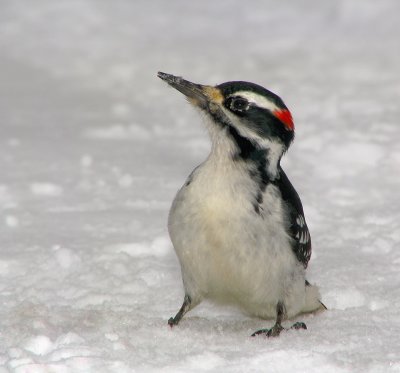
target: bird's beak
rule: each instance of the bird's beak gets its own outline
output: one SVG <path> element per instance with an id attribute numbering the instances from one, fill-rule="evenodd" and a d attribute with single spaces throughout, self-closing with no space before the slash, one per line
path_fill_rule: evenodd
<path id="1" fill-rule="evenodd" d="M 171 86 L 179 91 L 184 94 L 191 103 L 203 109 L 209 108 L 210 109 L 216 104 L 220 105 L 223 101 L 223 96 L 221 92 L 218 88 L 206 85 L 196 84 L 179 77 L 161 72 L 158 72 L 158 77 L 167 82 Z"/>

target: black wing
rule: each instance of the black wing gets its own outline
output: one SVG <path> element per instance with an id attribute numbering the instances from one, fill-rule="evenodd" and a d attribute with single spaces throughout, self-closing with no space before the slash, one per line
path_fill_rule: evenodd
<path id="1" fill-rule="evenodd" d="M 282 169 L 280 169 L 280 178 L 276 182 L 281 192 L 282 197 L 288 210 L 289 224 L 289 232 L 292 239 L 292 249 L 297 258 L 304 266 L 306 268 L 310 259 L 312 250 L 311 237 L 306 222 L 301 201 L 298 194 Z"/>

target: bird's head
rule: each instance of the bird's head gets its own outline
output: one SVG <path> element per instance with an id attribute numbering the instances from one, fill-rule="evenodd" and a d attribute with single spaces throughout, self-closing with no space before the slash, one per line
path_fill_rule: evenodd
<path id="1" fill-rule="evenodd" d="M 211 120 L 211 126 L 221 130 L 228 135 L 239 149 L 238 154 L 245 158 L 246 156 L 251 157 L 251 151 L 273 151 L 278 153 L 277 161 L 279 162 L 281 155 L 287 150 L 294 138 L 294 126 L 291 114 L 281 99 L 270 91 L 254 83 L 239 81 L 226 82 L 215 86 L 196 84 L 169 74 L 159 72 L 158 76 L 186 96 L 191 103 L 202 110 Z"/>

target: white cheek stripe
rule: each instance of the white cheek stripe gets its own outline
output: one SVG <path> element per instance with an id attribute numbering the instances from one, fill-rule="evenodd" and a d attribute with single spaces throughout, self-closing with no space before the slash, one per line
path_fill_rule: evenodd
<path id="1" fill-rule="evenodd" d="M 238 91 L 228 97 L 233 97 L 238 96 L 242 97 L 246 99 L 251 103 L 252 103 L 261 108 L 263 108 L 273 112 L 280 109 L 275 104 L 263 96 L 253 92 L 245 91 Z"/>

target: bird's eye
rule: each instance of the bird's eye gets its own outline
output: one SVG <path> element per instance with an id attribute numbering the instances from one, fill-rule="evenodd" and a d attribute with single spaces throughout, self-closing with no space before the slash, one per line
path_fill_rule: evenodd
<path id="1" fill-rule="evenodd" d="M 233 111 L 241 111 L 239 112 L 246 111 L 249 107 L 249 102 L 245 99 L 241 97 L 235 97 L 230 99 L 229 108 Z"/>

